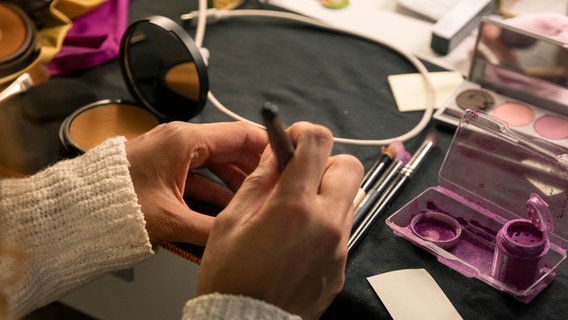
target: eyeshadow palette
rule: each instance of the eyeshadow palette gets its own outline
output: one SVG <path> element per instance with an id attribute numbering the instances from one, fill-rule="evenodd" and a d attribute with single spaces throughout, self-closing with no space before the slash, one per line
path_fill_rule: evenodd
<path id="1" fill-rule="evenodd" d="M 464 111 L 469 108 L 479 109 L 505 122 L 513 130 L 528 137 L 547 141 L 568 149 L 568 49 L 563 42 L 522 30 L 490 17 L 484 17 L 480 25 L 479 33 L 474 52 L 468 81 L 464 82 L 435 114 L 434 118 L 453 125 L 457 125 Z"/>

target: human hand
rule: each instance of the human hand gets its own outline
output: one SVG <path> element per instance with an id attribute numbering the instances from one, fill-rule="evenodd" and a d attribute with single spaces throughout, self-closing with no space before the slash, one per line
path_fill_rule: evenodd
<path id="1" fill-rule="evenodd" d="M 243 295 L 263 300 L 306 319 L 318 318 L 343 286 L 345 266 L 347 255 L 347 243 L 351 228 L 353 209 L 353 202 L 363 175 L 363 167 L 356 158 L 346 155 L 330 156 L 333 144 L 331 133 L 323 127 L 303 122 L 291 126 L 287 131 L 297 147 L 295 152 L 282 173 L 278 170 L 277 160 L 268 147 L 264 153 L 258 168 L 250 174 L 227 207 L 216 218 L 203 256 L 198 286 L 198 295 L 216 292 Z"/>
<path id="2" fill-rule="evenodd" d="M 127 157 L 130 163 L 130 172 L 136 193 L 146 220 L 146 227 L 152 244 L 157 245 L 165 241 L 190 243 L 204 245 L 206 241 L 214 218 L 189 209 L 183 197 L 190 197 L 215 204 L 223 207 L 227 205 L 247 175 L 257 167 L 261 154 L 268 142 L 265 132 L 261 129 L 243 122 L 238 122 L 207 124 L 195 124 L 180 122 L 163 124 L 140 136 L 126 142 Z M 191 171 L 197 168 L 207 168 L 224 182 L 226 187 Z"/>

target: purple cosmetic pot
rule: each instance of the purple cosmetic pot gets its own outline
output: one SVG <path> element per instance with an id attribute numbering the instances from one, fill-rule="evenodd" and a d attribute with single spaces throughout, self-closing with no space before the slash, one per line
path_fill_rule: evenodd
<path id="1" fill-rule="evenodd" d="M 552 231 L 553 227 L 551 215 L 547 204 L 537 194 L 532 194 L 526 205 L 528 214 L 531 219 L 515 219 L 506 223 L 496 236 L 496 244 L 493 263 L 491 273 L 494 278 L 501 281 L 506 284 L 513 286 L 520 290 L 526 289 L 537 280 L 541 275 L 541 263 L 542 257 L 546 255 L 550 247 L 550 243 L 547 232 Z"/>

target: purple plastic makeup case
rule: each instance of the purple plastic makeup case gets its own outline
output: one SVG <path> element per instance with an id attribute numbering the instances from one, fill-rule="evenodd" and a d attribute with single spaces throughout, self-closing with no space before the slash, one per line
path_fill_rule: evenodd
<path id="1" fill-rule="evenodd" d="M 440 262 L 468 277 L 474 277 L 508 294 L 525 303 L 529 302 L 552 282 L 565 258 L 568 245 L 568 151 L 556 145 L 511 131 L 505 123 L 481 111 L 469 109 L 463 115 L 439 173 L 439 185 L 428 189 L 386 219 L 386 223 L 397 235 L 434 254 Z M 529 219 L 526 204 L 532 194 L 536 194 L 547 204 L 552 217 L 553 231 L 546 231 L 550 244 L 547 252 L 540 257 L 536 274 L 521 288 L 512 283 L 503 282 L 492 276 L 492 271 L 497 233 L 508 222 L 514 219 Z M 424 217 L 436 217 L 436 214 L 448 215 L 448 219 L 437 218 L 417 227 Z M 524 268 L 516 264 L 513 268 Z"/>

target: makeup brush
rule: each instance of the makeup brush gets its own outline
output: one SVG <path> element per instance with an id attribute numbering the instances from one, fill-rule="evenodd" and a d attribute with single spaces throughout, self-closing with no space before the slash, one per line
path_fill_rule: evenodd
<path id="1" fill-rule="evenodd" d="M 43 83 L 49 80 L 49 73 L 45 65 L 37 65 L 19 76 L 10 84 L 6 88 L 0 92 L 0 102 L 6 99 L 11 96 L 28 90 L 33 86 Z"/>
<path id="2" fill-rule="evenodd" d="M 352 232 L 348 242 L 348 251 L 351 251 L 360 241 L 366 234 L 377 218 L 385 212 L 389 207 L 408 182 L 415 172 L 424 161 L 426 157 L 437 144 L 437 137 L 433 134 L 428 134 L 419 148 L 412 156 L 405 166 L 400 169 L 394 178 L 382 193 L 368 214 L 366 214 L 363 220 Z"/>
<path id="3" fill-rule="evenodd" d="M 405 150 L 404 145 L 399 141 L 395 141 L 384 148 L 378 160 L 372 166 L 364 177 L 360 187 L 367 193 L 385 171 L 388 167 L 392 161 L 397 155 Z"/>
<path id="4" fill-rule="evenodd" d="M 404 150 L 399 150 L 397 154 L 390 164 L 375 182 L 367 191 L 364 197 L 355 207 L 352 229 L 353 231 L 357 230 L 359 225 L 366 217 L 375 204 L 376 201 L 381 197 L 383 192 L 386 188 L 394 179 L 402 168 L 407 164 L 411 157 L 408 151 Z"/>
<path id="5" fill-rule="evenodd" d="M 405 151 L 404 146 L 401 141 L 394 141 L 383 149 L 379 158 L 367 172 L 362 180 L 361 185 L 357 194 L 353 202 L 355 207 L 359 206 L 362 200 L 367 197 L 367 193 L 371 190 L 373 185 L 378 181 L 388 168 L 398 154 Z"/>

